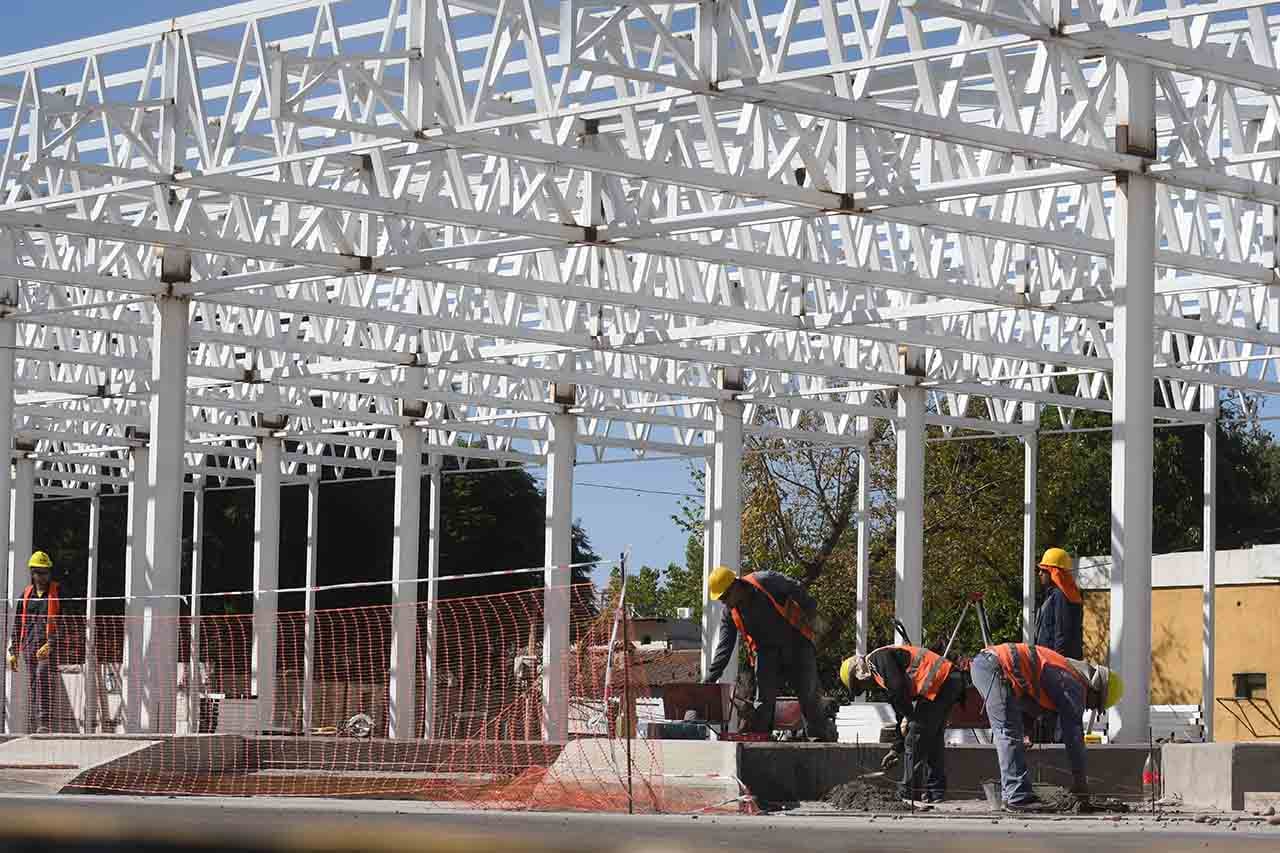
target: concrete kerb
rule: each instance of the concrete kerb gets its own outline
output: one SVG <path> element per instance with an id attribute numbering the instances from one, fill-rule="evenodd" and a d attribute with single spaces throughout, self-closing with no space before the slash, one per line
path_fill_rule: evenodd
<path id="1" fill-rule="evenodd" d="M 1224 810 L 1240 810 L 1245 808 L 1245 793 L 1280 791 L 1280 743 L 1236 743 L 1182 744 L 1165 744 L 1161 750 L 1164 793 L 1166 797 L 1177 797 L 1185 805 L 1209 807 Z"/>

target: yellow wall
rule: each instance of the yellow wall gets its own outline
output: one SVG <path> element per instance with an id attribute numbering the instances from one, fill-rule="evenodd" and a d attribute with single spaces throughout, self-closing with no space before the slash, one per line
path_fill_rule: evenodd
<path id="1" fill-rule="evenodd" d="M 1220 741 L 1256 739 L 1230 711 L 1246 717 L 1260 737 L 1280 738 L 1280 619 L 1280 584 L 1221 586 L 1216 591 L 1215 696 L 1226 698 L 1234 697 L 1233 672 L 1259 672 L 1267 674 L 1269 704 L 1258 695 L 1255 708 L 1246 703 L 1232 704 L 1230 710 L 1215 702 L 1215 739 Z M 1202 589 L 1196 588 L 1157 588 L 1152 591 L 1152 679 L 1151 702 L 1155 704 L 1200 704 L 1201 696 Z M 1108 655 L 1109 631 L 1109 592 L 1086 590 L 1084 624 L 1086 658 L 1104 662 Z"/>

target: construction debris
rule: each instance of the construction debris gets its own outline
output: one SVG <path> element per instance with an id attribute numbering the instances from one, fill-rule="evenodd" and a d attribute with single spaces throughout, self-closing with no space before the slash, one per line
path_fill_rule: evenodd
<path id="1" fill-rule="evenodd" d="M 824 798 L 827 803 L 840 810 L 863 812 L 906 812 L 911 808 L 897 797 L 891 785 L 878 784 L 859 779 L 855 779 L 832 789 Z"/>
<path id="2" fill-rule="evenodd" d="M 1046 806 L 1045 811 L 1074 814 L 1097 814 L 1102 813 L 1121 814 L 1129 812 L 1129 806 L 1116 799 L 1103 797 L 1081 798 L 1066 788 L 1053 785 L 1036 784 L 1032 786 L 1035 794 Z"/>

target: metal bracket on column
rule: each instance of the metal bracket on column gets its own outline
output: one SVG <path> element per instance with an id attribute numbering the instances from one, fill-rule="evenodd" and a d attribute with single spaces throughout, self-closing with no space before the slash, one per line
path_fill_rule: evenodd
<path id="1" fill-rule="evenodd" d="M 909 376 L 921 378 L 926 377 L 925 354 L 924 348 L 902 344 L 898 344 L 898 364 L 899 372 Z"/>
<path id="2" fill-rule="evenodd" d="M 558 405 L 566 407 L 571 407 L 576 404 L 577 392 L 577 387 L 575 383 L 556 382 L 551 385 L 551 401 Z"/>
<path id="3" fill-rule="evenodd" d="M 716 368 L 717 383 L 722 390 L 740 393 L 745 391 L 744 369 L 739 366 L 721 366 Z"/>
<path id="4" fill-rule="evenodd" d="M 288 415 L 277 413 L 259 413 L 254 416 L 255 425 L 260 428 L 268 430 L 272 432 L 281 432 L 287 428 L 288 420 Z"/>
<path id="5" fill-rule="evenodd" d="M 128 443 L 133 444 L 140 444 L 144 445 L 149 444 L 150 440 L 149 430 L 142 428 L 128 425 L 125 429 L 125 437 Z"/>
<path id="6" fill-rule="evenodd" d="M 164 247 L 159 250 L 160 258 L 160 281 L 166 284 L 173 284 L 190 283 L 192 279 L 192 258 L 189 250 L 173 247 Z"/>

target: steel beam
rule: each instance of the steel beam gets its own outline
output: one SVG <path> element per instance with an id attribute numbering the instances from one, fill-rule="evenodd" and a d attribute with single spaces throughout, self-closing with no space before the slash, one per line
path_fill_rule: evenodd
<path id="1" fill-rule="evenodd" d="M 443 720 L 438 711 L 435 699 L 437 671 L 436 660 L 439 635 L 439 600 L 442 491 L 442 456 L 432 453 L 428 467 L 430 492 L 427 522 L 428 527 L 427 546 L 426 625 L 423 632 L 424 646 L 422 655 L 424 672 L 424 694 L 422 698 L 422 709 L 424 738 L 429 740 L 440 737 L 442 733 Z"/>
<path id="2" fill-rule="evenodd" d="M 566 408 L 565 412 L 549 416 L 546 446 L 546 505 L 544 595 L 544 626 L 542 652 L 542 736 L 545 741 L 564 744 L 568 737 L 569 682 L 568 677 L 573 538 L 572 496 L 576 450 L 576 418 L 566 410 L 573 402 L 573 387 L 557 388 L 556 395 Z"/>
<path id="3" fill-rule="evenodd" d="M 716 485 L 714 455 L 704 461 L 703 500 L 703 552 L 700 673 L 705 678 L 713 658 L 719 621 L 718 604 L 709 600 L 709 575 L 715 568 L 715 533 L 717 522 L 715 493 Z M 711 430 L 707 439 L 715 446 L 715 430 Z"/>
<path id="4" fill-rule="evenodd" d="M 11 549 L 13 557 L 8 590 L 9 601 L 8 612 L 15 615 L 25 589 L 30 582 L 30 572 L 27 566 L 28 559 L 33 550 L 34 496 L 34 460 L 23 455 L 14 460 L 12 507 Z M 30 697 L 25 660 L 21 660 L 17 674 L 6 670 L 8 685 L 5 710 L 7 731 L 11 733 L 26 733 L 34 730 L 29 721 Z M 10 634 L 4 639 L 7 645 Z"/>
<path id="5" fill-rule="evenodd" d="M 1022 611 L 1023 642 L 1030 644 L 1035 640 L 1036 606 L 1036 570 L 1038 565 L 1037 540 L 1038 454 L 1038 434 L 1033 431 L 1023 436 L 1024 464 L 1023 548 Z M 1024 424 L 1039 427 L 1039 407 L 1033 403 L 1022 403 L 1022 419 Z"/>
<path id="6" fill-rule="evenodd" d="M 304 608 L 304 663 L 302 709 L 303 733 L 309 737 L 315 726 L 315 686 L 316 594 L 319 534 L 320 486 L 321 467 L 313 464 L 307 479 L 307 525 Z"/>
<path id="7" fill-rule="evenodd" d="M 733 399 L 718 401 L 716 405 L 713 458 L 714 486 L 711 493 L 713 502 L 712 515 L 714 528 L 711 568 L 724 566 L 740 575 L 744 569 L 741 563 L 742 500 L 742 472 L 744 441 L 744 403 Z M 704 593 L 704 621 L 715 627 L 717 644 L 724 607 L 720 602 L 713 602 Z M 721 384 L 723 389 L 729 391 L 741 388 L 741 372 L 725 368 L 721 368 Z M 738 673 L 738 658 L 735 653 L 720 678 L 721 683 L 735 683 Z"/>
<path id="8" fill-rule="evenodd" d="M 4 632 L 2 641 L 7 645 L 11 632 L 10 618 L 13 613 L 12 583 L 9 579 L 19 573 L 21 555 L 15 552 L 11 556 L 12 490 L 14 482 L 11 458 L 14 448 L 15 370 L 17 344 L 17 323 L 10 316 L 20 305 L 18 279 L 0 275 L 0 452 L 4 458 L 0 459 L 0 569 L 5 575 L 3 582 L 8 605 L 0 625 Z M 10 232 L 0 231 L 0 263 L 12 259 L 15 249 Z M 0 678 L 0 713 L 9 707 L 9 677 Z"/>
<path id="9" fill-rule="evenodd" d="M 204 686 L 201 670 L 201 623 L 203 612 L 203 555 L 206 487 L 207 479 L 202 476 L 195 476 L 192 497 L 191 571 L 190 577 L 188 634 L 189 650 L 186 679 L 187 717 L 187 734 L 199 733 L 201 698 Z"/>
<path id="10" fill-rule="evenodd" d="M 81 715 L 84 734 L 96 734 L 99 706 L 99 662 L 97 652 L 97 631 L 98 585 L 101 560 L 100 554 L 101 498 L 98 489 L 93 488 L 89 500 L 89 515 L 86 551 L 85 620 L 85 654 L 82 704 Z"/>
<path id="11" fill-rule="evenodd" d="M 857 432 L 869 439 L 858 449 L 858 481 L 856 587 L 856 608 L 855 651 L 859 654 L 868 654 L 870 579 L 870 564 L 869 553 L 871 533 L 870 527 L 871 451 L 869 440 L 871 426 L 869 418 L 857 418 Z"/>
<path id="12" fill-rule="evenodd" d="M 255 479 L 254 598 L 253 621 L 254 632 L 251 671 L 251 690 L 257 699 L 256 721 L 259 727 L 266 729 L 274 727 L 278 625 L 279 562 L 282 440 L 274 435 L 258 439 Z"/>
<path id="13" fill-rule="evenodd" d="M 397 430 L 397 447 L 395 478 L 392 583 L 392 631 L 389 679 L 389 737 L 401 739 L 416 737 L 416 684 L 419 559 L 423 438 L 423 431 L 413 426 Z"/>
<path id="14" fill-rule="evenodd" d="M 898 636 L 898 641 L 923 645 L 923 565 L 925 430 L 926 392 L 921 388 L 904 387 L 899 389 L 897 401 L 899 420 L 895 422 L 897 463 L 896 468 L 895 587 L 895 615 L 909 635 L 909 639 Z"/>
<path id="15" fill-rule="evenodd" d="M 1113 383 L 1110 663 L 1126 681 L 1125 695 L 1109 712 L 1109 741 L 1123 743 L 1145 742 L 1149 736 L 1151 653 L 1151 604 L 1153 412 L 1154 346 L 1151 322 L 1154 307 L 1155 201 L 1153 179 L 1136 172 L 1119 175 L 1115 200 L 1114 338 L 1112 343 Z M 1117 145 L 1123 153 L 1155 154 L 1154 82 L 1151 67 L 1131 62 L 1117 65 Z"/>
<path id="16" fill-rule="evenodd" d="M 123 723 L 125 733 L 141 732 L 145 669 L 143 627 L 146 610 L 146 591 L 145 580 L 149 573 L 146 543 L 149 507 L 149 446 L 139 446 L 129 449 L 130 483 L 127 501 L 127 535 L 125 561 L 125 607 L 124 646 L 122 656 L 123 699 L 124 703 Z"/>
<path id="17" fill-rule="evenodd" d="M 1213 742 L 1215 729 L 1214 720 L 1215 715 L 1216 595 L 1217 492 L 1218 410 L 1217 390 L 1212 386 L 1201 387 L 1201 410 L 1215 414 L 1214 419 L 1204 424 L 1202 526 L 1202 541 L 1205 572 L 1202 591 L 1202 694 L 1201 709 L 1205 742 Z"/>

